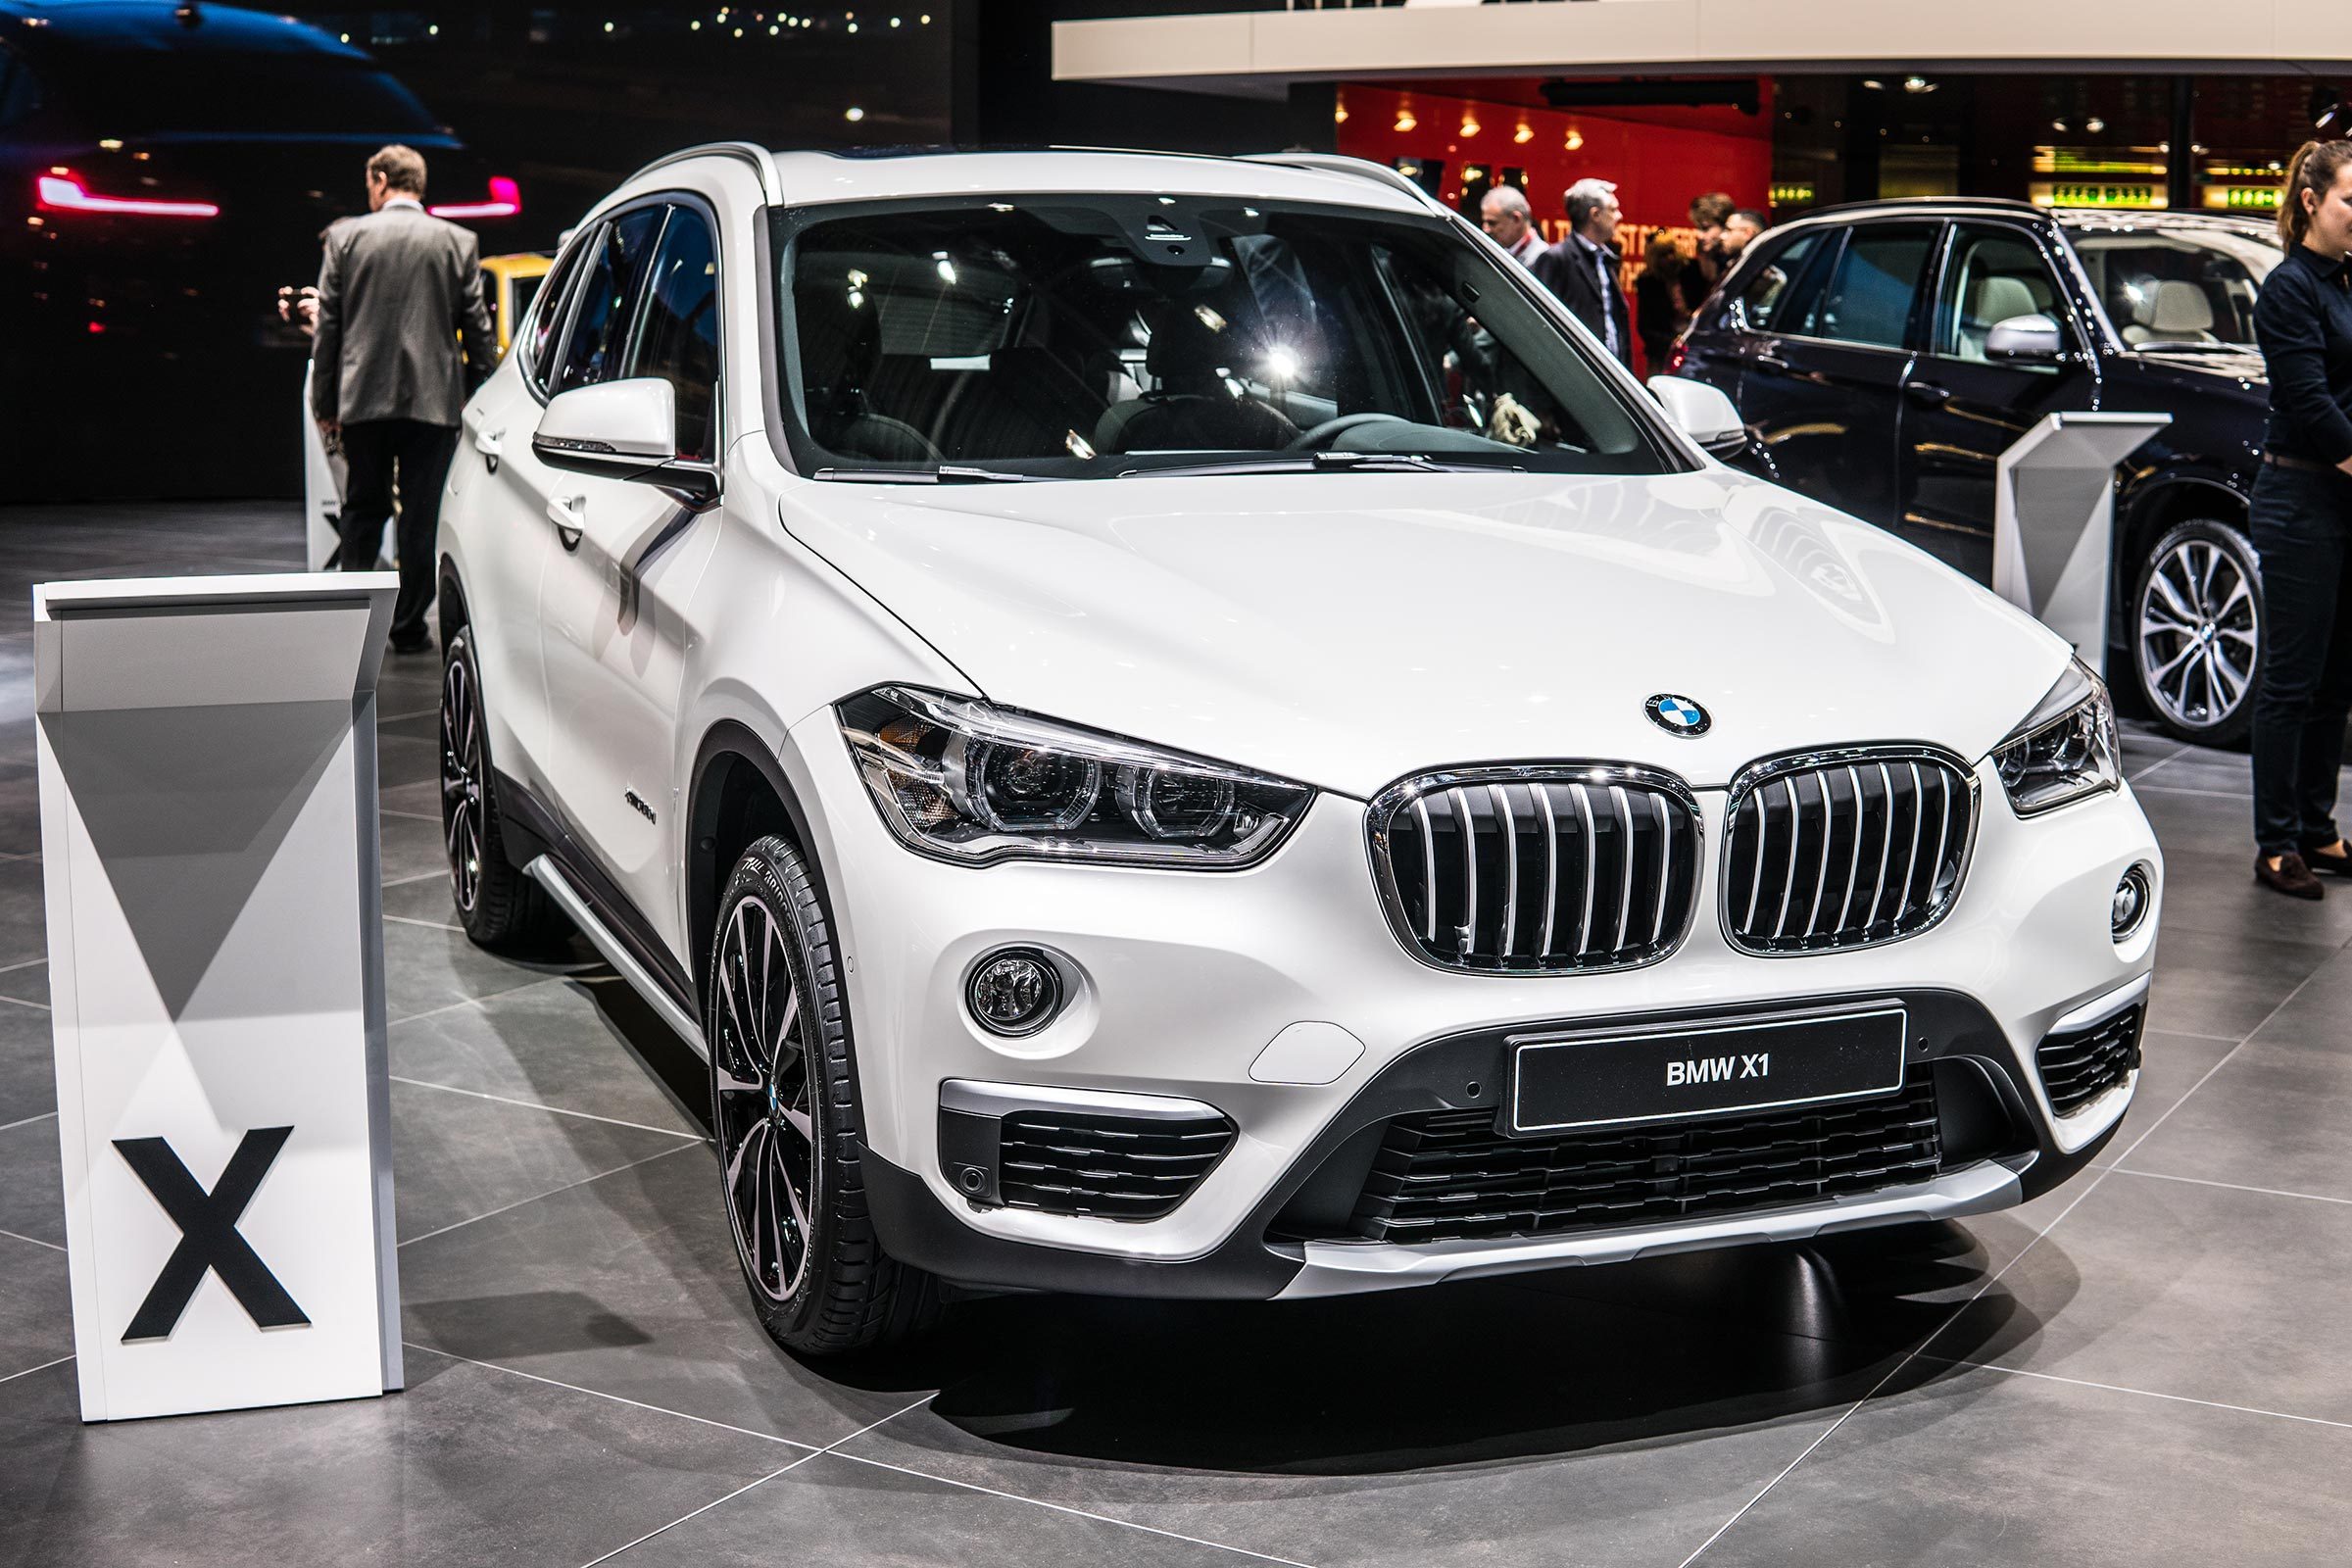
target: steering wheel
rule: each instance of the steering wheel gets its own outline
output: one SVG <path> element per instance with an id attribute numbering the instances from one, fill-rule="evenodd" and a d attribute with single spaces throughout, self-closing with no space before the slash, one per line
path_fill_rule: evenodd
<path id="1" fill-rule="evenodd" d="M 1376 411 L 1351 414 L 1326 420 L 1304 431 L 1288 443 L 1286 451 L 1332 451 L 1335 438 L 1350 429 L 1379 422 L 1397 423 L 1396 416 Z"/>

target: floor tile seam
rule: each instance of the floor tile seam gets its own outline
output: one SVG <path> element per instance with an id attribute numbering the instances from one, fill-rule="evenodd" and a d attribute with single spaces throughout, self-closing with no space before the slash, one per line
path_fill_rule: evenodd
<path id="1" fill-rule="evenodd" d="M 52 1010 L 51 1004 L 0 994 L 0 1002 L 48 1012 Z"/>
<path id="2" fill-rule="evenodd" d="M 439 715 L 440 710 L 436 708 L 397 713 L 379 714 L 376 721 L 380 724 Z M 423 737 L 409 737 L 419 739 Z"/>
<path id="3" fill-rule="evenodd" d="M 0 1375 L 0 1384 L 31 1376 L 63 1364 L 74 1361 L 76 1357 L 73 1352 L 17 1372 Z"/>
<path id="4" fill-rule="evenodd" d="M 2210 789 L 2180 785 L 2154 784 L 2133 781 L 2132 787 L 2134 793 L 2142 792 L 2224 799 L 2251 803 L 2251 789 L 2241 791 Z"/>
<path id="5" fill-rule="evenodd" d="M 629 1550 L 757 1489 L 792 1470 L 821 1455 L 822 1449 L 802 1454 L 775 1470 L 726 1494 L 620 1546 L 589 1560 L 582 1568 L 594 1568 L 618 1558 Z"/>
<path id="6" fill-rule="evenodd" d="M 698 1133 L 688 1133 L 546 1103 L 522 1100 L 391 1073 L 390 1082 L 454 1094 L 508 1105 L 599 1122 L 708 1145 L 710 1138 Z"/>
<path id="7" fill-rule="evenodd" d="M 387 1028 L 402 1025 L 466 1007 L 477 1007 L 490 1001 L 500 998 L 549 979 L 568 977 L 555 974 L 534 974 L 521 982 L 474 997 L 464 998 L 433 1007 L 387 1020 Z"/>
<path id="8" fill-rule="evenodd" d="M 429 879 L 446 877 L 448 873 L 446 869 L 437 869 L 394 878 L 383 879 L 379 886 L 386 887 L 403 886 Z"/>
<path id="9" fill-rule="evenodd" d="M 0 1125 L 0 1133 L 7 1132 L 57 1116 L 56 1110 L 51 1110 Z"/>
<path id="10" fill-rule="evenodd" d="M 2127 773 L 2127 781 L 2136 787 L 2139 781 L 2185 755 L 2192 747 L 2182 744 L 2175 752 L 2160 759 L 2134 773 Z"/>
<path id="11" fill-rule="evenodd" d="M 388 922 L 423 928 L 443 930 L 462 935 L 466 934 L 464 927 L 446 922 L 429 920 L 421 918 L 385 913 L 381 917 Z"/>
<path id="12" fill-rule="evenodd" d="M 46 963 L 48 959 L 44 956 L 15 961 L 0 965 L 0 974 L 6 973 Z"/>
<path id="13" fill-rule="evenodd" d="M 2170 1401 L 2352 1432 L 2352 1422 L 2239 1404 L 2056 1374 L 2042 1370 L 1985 1362 L 1923 1351 L 1920 1358 L 1952 1366 L 2030 1378 L 2132 1396 Z"/>
<path id="14" fill-rule="evenodd" d="M 2050 1222 L 2041 1228 L 2006 1262 L 1986 1276 L 1965 1299 L 1955 1305 L 1849 1407 L 1679 1565 L 1688 1568 L 1707 1551 L 1846 1422 L 1896 1378 L 2006 1274 L 2114 1172 L 2114 1167 L 2095 1167 L 2096 1173 Z M 2221 1059 L 2225 1060 L 2238 1048 L 2234 1047 Z"/>
<path id="15" fill-rule="evenodd" d="M 405 810 L 381 806 L 379 801 L 378 814 L 406 819 L 439 823 L 442 819 L 438 813 L 427 813 Z"/>
<path id="16" fill-rule="evenodd" d="M 62 1245 L 19 1233 L 12 1230 L 0 1229 L 0 1236 L 64 1253 L 68 1249 Z"/>
<path id="17" fill-rule="evenodd" d="M 404 1337 L 404 1346 L 478 1368 L 496 1372 L 583 1396 L 613 1402 L 650 1413 L 663 1415 L 783 1446 L 803 1450 L 793 1462 L 814 1457 L 824 1450 L 817 1446 L 652 1403 L 585 1386 L 568 1383 L 499 1362 L 466 1356 Z"/>
<path id="18" fill-rule="evenodd" d="M 697 1141 L 680 1143 L 670 1148 L 587 1176 L 554 1189 L 518 1200 L 484 1213 L 398 1242 L 397 1249 L 404 1249 L 513 1211 L 528 1204 L 567 1193 L 595 1182 L 703 1145 Z"/>
<path id="19" fill-rule="evenodd" d="M 1313 1568 L 1310 1564 L 1119 1517 L 981 1485 L 972 1482 L 860 1454 L 829 1448 L 811 1458 L 831 1458 L 865 1465 L 931 1482 L 1148 1534 L 1288 1568 Z"/>
<path id="20" fill-rule="evenodd" d="M 2132 1176 L 2260 1195 L 2352 1206 L 2352 1198 L 2306 1193 L 2220 1181 L 2118 1165 L 2109 1167 L 2123 1174 Z"/>

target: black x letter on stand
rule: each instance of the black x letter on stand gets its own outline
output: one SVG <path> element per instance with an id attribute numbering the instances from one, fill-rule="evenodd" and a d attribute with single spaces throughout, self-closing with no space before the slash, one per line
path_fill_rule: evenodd
<path id="1" fill-rule="evenodd" d="M 248 1130 L 212 1192 L 208 1195 L 162 1137 L 113 1141 L 117 1150 L 184 1234 L 123 1335 L 124 1343 L 170 1337 L 208 1270 L 216 1273 L 259 1327 L 271 1328 L 308 1324 L 310 1320 L 234 1228 L 293 1129 L 278 1127 Z"/>

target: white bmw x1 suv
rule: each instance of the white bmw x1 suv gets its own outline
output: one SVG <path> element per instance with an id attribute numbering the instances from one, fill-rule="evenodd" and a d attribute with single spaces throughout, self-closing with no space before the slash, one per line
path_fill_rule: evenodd
<path id="1" fill-rule="evenodd" d="M 446 823 L 456 903 L 472 936 L 499 945 L 568 917 L 710 1065 L 720 1185 L 752 1298 L 776 1339 L 805 1353 L 864 1347 L 922 1322 L 942 1283 L 1126 1295 L 1302 1298 L 1976 1213 L 2020 1202 L 2071 1175 L 2112 1135 L 2134 1090 L 2160 891 L 2159 849 L 2120 771 L 2107 694 L 2056 635 L 1892 536 L 1718 464 L 1700 442 L 1741 439 L 1728 403 L 1686 382 L 1642 390 L 1478 230 L 1384 170 L 1310 154 L 1246 161 L 1096 153 L 846 158 L 723 144 L 663 159 L 596 206 L 565 247 L 508 359 L 468 407 L 440 531 Z"/>

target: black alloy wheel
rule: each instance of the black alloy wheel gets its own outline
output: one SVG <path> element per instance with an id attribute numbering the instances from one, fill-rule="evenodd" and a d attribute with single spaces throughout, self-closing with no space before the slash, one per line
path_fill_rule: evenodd
<path id="1" fill-rule="evenodd" d="M 810 1215 L 816 1191 L 815 1140 L 800 986 L 774 913 L 757 893 L 734 904 L 716 957 L 716 1029 L 710 1037 L 715 1130 L 721 1154 L 728 1212 L 742 1268 L 752 1288 L 777 1306 L 788 1302 L 804 1281 L 808 1261 Z"/>
<path id="2" fill-rule="evenodd" d="M 564 921 L 541 886 L 513 864 L 505 849 L 495 790 L 478 662 L 474 658 L 472 628 L 464 625 L 447 636 L 440 710 L 441 811 L 453 902 L 467 935 L 479 945 L 496 948 L 531 948 L 546 944 L 564 929 Z"/>
<path id="3" fill-rule="evenodd" d="M 862 1181 L 863 1136 L 848 1011 L 827 911 L 804 858 L 793 844 L 768 836 L 749 845 L 731 874 L 716 914 L 704 1009 L 722 1197 L 753 1308 L 770 1337 L 802 1355 L 835 1355 L 897 1344 L 927 1330 L 940 1311 L 936 1280 L 890 1257 L 870 1219 Z"/>
<path id="4" fill-rule="evenodd" d="M 2177 737 L 2202 746 L 2230 746 L 2243 738 L 2251 726 L 2254 696 L 2259 684 L 2265 618 L 2257 560 L 2251 542 L 2237 526 L 2217 519 L 2195 518 L 2177 524 L 2159 539 L 2142 565 L 2132 603 L 2132 630 L 2134 666 L 2144 695 L 2155 716 Z"/>

